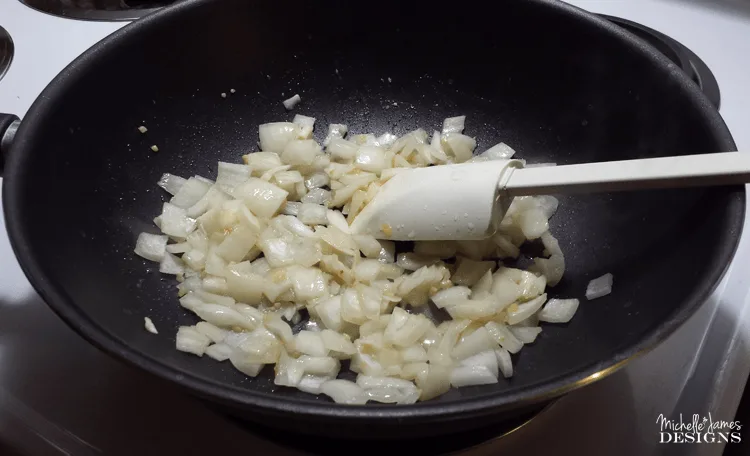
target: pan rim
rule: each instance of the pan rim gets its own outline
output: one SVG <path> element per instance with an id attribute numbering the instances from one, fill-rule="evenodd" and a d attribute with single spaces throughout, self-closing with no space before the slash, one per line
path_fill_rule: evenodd
<path id="1" fill-rule="evenodd" d="M 98 42 L 64 69 L 45 89 L 35 101 L 21 124 L 5 168 L 3 188 L 3 202 L 7 229 L 12 247 L 22 269 L 34 288 L 49 306 L 71 327 L 85 339 L 106 353 L 183 387 L 198 397 L 204 397 L 231 407 L 258 407 L 270 412 L 345 419 L 363 423 L 389 419 L 435 421 L 449 420 L 456 416 L 481 416 L 551 399 L 589 384 L 617 371 L 634 358 L 647 352 L 670 335 L 707 300 L 724 275 L 737 249 L 742 231 L 746 206 L 745 188 L 732 194 L 730 203 L 742 206 L 731 214 L 718 257 L 726 261 L 725 266 L 714 271 L 692 294 L 678 312 L 635 344 L 621 351 L 614 357 L 591 365 L 572 374 L 563 374 L 550 381 L 537 383 L 512 392 L 502 392 L 442 403 L 429 401 L 412 405 L 395 406 L 383 405 L 347 406 L 331 403 L 308 402 L 223 384 L 164 364 L 109 333 L 85 314 L 64 291 L 64 287 L 46 277 L 40 264 L 34 256 L 21 221 L 12 215 L 20 210 L 22 173 L 26 159 L 25 149 L 33 147 L 34 137 L 44 124 L 45 112 L 76 79 L 102 55 L 115 48 L 127 37 L 139 32 L 143 27 L 155 27 L 163 20 L 219 0 L 185 0 L 126 26 Z M 668 74 L 702 114 L 719 142 L 723 143 L 727 150 L 736 150 L 736 146 L 721 116 L 687 76 L 671 69 L 674 65 L 648 44 L 614 24 L 576 7 L 554 0 L 525 0 L 560 12 L 588 25 L 597 31 L 615 36 Z"/>

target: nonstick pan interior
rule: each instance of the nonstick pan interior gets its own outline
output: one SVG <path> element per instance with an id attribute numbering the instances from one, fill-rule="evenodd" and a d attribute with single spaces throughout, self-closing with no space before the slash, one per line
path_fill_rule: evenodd
<path id="1" fill-rule="evenodd" d="M 615 275 L 613 294 L 591 303 L 583 300 L 575 318 L 568 325 L 546 325 L 538 341 L 515 357 L 515 376 L 496 385 L 456 389 L 433 401 L 408 407 L 338 407 L 327 400 L 273 385 L 270 367 L 254 380 L 229 366 L 175 351 L 176 328 L 197 321 L 177 304 L 175 281 L 131 252 L 141 231 L 157 232 L 152 222 L 167 197 L 155 184 L 163 172 L 214 177 L 217 160 L 239 162 L 242 154 L 255 150 L 259 123 L 288 120 L 296 113 L 317 117 L 316 139 L 322 140 L 328 122 L 346 123 L 353 133 L 405 133 L 416 128 L 437 129 L 445 116 L 467 115 L 467 133 L 477 138 L 479 152 L 502 140 L 530 163 L 553 162 L 564 164 L 734 150 L 734 144 L 720 117 L 684 76 L 644 44 L 572 8 L 544 1 L 465 3 L 446 13 L 429 1 L 323 4 L 304 2 L 188 1 L 130 26 L 74 63 L 48 88 L 24 120 L 5 172 L 4 199 L 13 245 L 28 276 L 53 308 L 93 343 L 114 354 L 184 386 L 194 394 L 271 423 L 290 417 L 303 421 L 313 416 L 322 432 L 337 432 L 330 422 L 393 424 L 435 423 L 510 410 L 557 395 L 634 356 L 670 333 L 705 299 L 727 266 L 739 236 L 745 201 L 742 187 L 560 197 L 560 209 L 550 224 L 566 254 L 567 274 L 550 296 L 582 298 L 588 281 L 608 271 Z M 280 102 L 298 92 L 304 101 L 291 114 Z M 143 318 L 149 315 L 161 333 L 157 337 L 143 330 Z"/>

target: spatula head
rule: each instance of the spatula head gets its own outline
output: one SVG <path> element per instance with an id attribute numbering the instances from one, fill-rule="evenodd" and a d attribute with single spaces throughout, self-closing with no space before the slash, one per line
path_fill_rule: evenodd
<path id="1" fill-rule="evenodd" d="M 354 220 L 350 228 L 357 234 L 370 234 L 379 239 L 408 241 L 417 240 L 464 240 L 483 239 L 493 235 L 511 201 L 499 188 L 504 179 L 509 175 L 509 168 L 521 167 L 522 163 L 517 160 L 499 160 L 475 163 L 435 166 L 402 171 L 386 182 L 375 197 Z"/>

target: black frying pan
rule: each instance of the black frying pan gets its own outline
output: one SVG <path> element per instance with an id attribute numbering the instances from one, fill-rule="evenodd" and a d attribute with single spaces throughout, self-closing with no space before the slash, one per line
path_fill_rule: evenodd
<path id="1" fill-rule="evenodd" d="M 213 175 L 217 160 L 239 161 L 240 155 L 256 148 L 258 124 L 292 118 L 280 101 L 298 92 L 304 100 L 295 112 L 317 116 L 318 124 L 347 123 L 351 131 L 402 134 L 417 127 L 436 128 L 445 116 L 467 114 L 468 133 L 477 137 L 480 151 L 502 139 L 530 162 L 574 163 L 736 150 L 720 115 L 684 74 L 648 45 L 613 25 L 564 4 L 540 0 L 459 3 L 447 10 L 431 1 L 397 2 L 345 2 L 193 0 L 182 2 L 124 28 L 91 49 L 62 72 L 39 97 L 23 121 L 7 159 L 3 195 L 8 230 L 19 261 L 35 288 L 65 321 L 101 349 L 168 380 L 228 412 L 271 425 L 330 435 L 408 435 L 442 433 L 486 424 L 530 408 L 605 376 L 665 338 L 702 304 L 717 283 L 735 251 L 745 210 L 745 189 L 737 187 L 564 197 L 551 225 L 567 255 L 567 274 L 551 295 L 582 298 L 587 281 L 609 271 L 616 276 L 613 295 L 583 304 L 568 325 L 547 325 L 539 340 L 516 356 L 514 377 L 497 385 L 456 389 L 433 401 L 409 406 L 336 406 L 328 400 L 273 385 L 270 372 L 251 380 L 229 366 L 175 351 L 176 326 L 196 321 L 177 304 L 174 282 L 131 253 L 139 231 L 156 231 L 151 221 L 166 197 L 154 184 L 162 173 Z M 143 330 L 143 316 L 150 316 L 162 332 L 157 338 Z M 144 136 L 136 130 L 143 123 L 150 129 Z"/>

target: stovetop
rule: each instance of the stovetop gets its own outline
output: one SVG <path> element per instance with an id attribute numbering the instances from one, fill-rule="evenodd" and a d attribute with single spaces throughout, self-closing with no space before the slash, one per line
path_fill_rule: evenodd
<path id="1" fill-rule="evenodd" d="M 330 455 L 329 442 L 251 429 L 222 417 L 163 381 L 119 363 L 96 350 L 65 326 L 47 307 L 29 285 L 14 258 L 5 231 L 0 228 L 0 449 L 26 454 L 205 454 L 229 451 L 248 451 L 258 454 L 300 455 L 310 451 Z M 533 417 L 527 416 L 505 426 L 462 436 L 448 450 L 467 455 L 483 455 L 527 453 L 649 455 L 666 449 L 658 444 L 657 417 L 713 413 L 713 417 L 731 421 L 750 368 L 750 313 L 747 305 L 749 266 L 736 260 L 713 296 L 680 330 L 659 347 L 606 379 L 561 398 Z M 740 147 L 750 147 L 750 130 L 743 124 L 750 114 L 750 95 L 744 87 L 750 64 L 750 4 L 728 0 L 658 0 L 633 2 L 629 0 L 572 0 L 578 6 L 633 22 L 618 22 L 646 40 L 658 36 L 658 48 L 691 75 L 720 109 Z M 120 20 L 146 13 L 159 3 L 136 0 L 23 0 L 41 11 L 46 3 L 47 15 L 15 0 L 5 0 L 0 3 L 0 27 L 7 28 L 15 49 L 7 74 L 0 81 L 0 109 L 22 115 L 53 76 L 90 45 L 122 26 L 124 22 L 77 21 L 69 18 L 102 19 L 102 14 L 125 13 L 110 20 Z M 723 444 L 670 447 L 674 454 L 719 455 Z M 748 236 L 742 237 L 737 258 L 750 251 Z M 2 76 L 3 42 L 0 30 L 0 72 Z"/>

